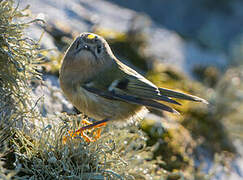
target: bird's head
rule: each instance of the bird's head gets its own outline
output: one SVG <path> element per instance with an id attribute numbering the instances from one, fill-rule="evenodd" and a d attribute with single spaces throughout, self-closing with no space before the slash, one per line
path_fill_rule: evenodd
<path id="1" fill-rule="evenodd" d="M 114 56 L 108 44 L 105 39 L 100 36 L 93 33 L 89 33 L 85 32 L 85 33 L 80 34 L 72 44 L 68 50 L 65 56 L 70 61 L 79 61 L 80 64 L 87 65 L 104 64 L 109 62 L 106 61 L 111 61 L 114 57 Z"/>

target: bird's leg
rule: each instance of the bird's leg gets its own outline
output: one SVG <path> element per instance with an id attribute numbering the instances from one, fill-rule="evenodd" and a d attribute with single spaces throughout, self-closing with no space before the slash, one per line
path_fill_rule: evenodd
<path id="1" fill-rule="evenodd" d="M 95 141 L 99 138 L 101 133 L 101 129 L 96 129 L 98 130 L 93 132 L 94 138 L 93 136 L 94 140 L 85 133 L 84 131 L 89 129 L 98 128 L 106 125 L 106 122 L 110 120 L 111 119 L 106 118 L 108 119 L 106 119 L 92 123 L 86 120 L 84 120 L 81 122 L 89 125 L 79 128 L 81 129 L 76 130 L 74 134 L 76 134 L 82 136 L 85 140 L 87 142 L 91 142 Z"/>
<path id="2" fill-rule="evenodd" d="M 74 133 L 75 135 L 79 135 L 87 142 L 92 142 L 95 140 L 91 140 L 93 139 L 87 135 L 84 131 L 75 131 Z M 89 125 L 91 125 L 93 123 L 87 120 L 88 119 L 83 119 L 82 122 L 82 124 Z M 99 131 L 99 130 L 100 129 L 96 130 Z"/>
<path id="3" fill-rule="evenodd" d="M 87 142 L 93 142 L 97 140 L 100 136 L 101 132 L 101 129 L 99 127 L 105 126 L 107 121 L 111 120 L 110 119 L 106 119 L 92 123 L 89 121 L 85 119 L 83 119 L 82 122 L 82 124 L 84 124 L 87 126 L 82 127 L 76 131 L 70 131 L 68 132 L 69 136 L 64 136 L 63 140 L 64 144 L 68 139 L 78 137 L 76 136 L 80 136 Z M 88 131 L 91 135 L 91 137 L 85 132 Z M 99 129 L 96 129 L 97 128 Z M 95 130 L 92 130 L 93 129 Z"/>
<path id="4" fill-rule="evenodd" d="M 101 127 L 106 125 L 106 122 L 110 120 L 109 118 L 99 121 L 97 121 L 93 123 L 86 126 L 82 127 L 75 132 L 76 133 L 77 133 L 81 131 L 87 130 L 88 129 Z"/>
<path id="5" fill-rule="evenodd" d="M 81 123 L 87 125 L 91 125 L 93 123 L 91 122 L 86 119 L 82 119 Z"/>

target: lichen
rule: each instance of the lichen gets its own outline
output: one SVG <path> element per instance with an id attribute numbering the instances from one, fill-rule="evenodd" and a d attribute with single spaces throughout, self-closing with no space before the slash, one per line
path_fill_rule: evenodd
<path id="1" fill-rule="evenodd" d="M 0 4 L 0 40 L 0 88 L 0 117 L 1 115 L 0 124 L 0 129 L 1 133 L 0 140 L 1 144 L 6 140 L 12 135 L 11 130 L 22 125 L 25 119 L 30 119 L 37 114 L 34 109 L 34 104 L 30 98 L 30 94 L 31 90 L 29 82 L 33 79 L 40 79 L 40 75 L 37 71 L 37 65 L 40 61 L 40 58 L 38 57 L 39 47 L 38 43 L 30 38 L 25 36 L 23 30 L 30 25 L 29 24 L 38 21 L 36 20 L 24 22 L 20 21 L 25 17 L 25 9 L 21 11 L 18 10 L 18 7 L 14 8 L 13 6 L 14 2 L 12 1 L 1 1 Z M 16 19 L 20 19 L 17 22 Z"/>

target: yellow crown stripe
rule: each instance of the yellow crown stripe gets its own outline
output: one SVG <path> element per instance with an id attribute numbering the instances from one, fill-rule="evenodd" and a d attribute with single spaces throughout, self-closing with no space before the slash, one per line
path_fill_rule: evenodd
<path id="1" fill-rule="evenodd" d="M 92 34 L 90 34 L 86 37 L 89 39 L 94 39 L 96 36 Z"/>

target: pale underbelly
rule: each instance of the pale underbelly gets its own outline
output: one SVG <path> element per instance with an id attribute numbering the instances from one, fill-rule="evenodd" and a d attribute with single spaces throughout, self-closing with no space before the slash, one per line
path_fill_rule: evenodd
<path id="1" fill-rule="evenodd" d="M 137 118 L 146 111 L 146 108 L 143 106 L 120 101 L 107 99 L 87 91 L 84 89 L 80 87 L 80 89 L 72 94 L 72 97 L 69 96 L 69 99 L 78 110 L 88 116 L 95 119 L 96 120 L 102 120 L 108 118 L 112 119 L 113 120 L 126 120 L 132 118 Z"/>

